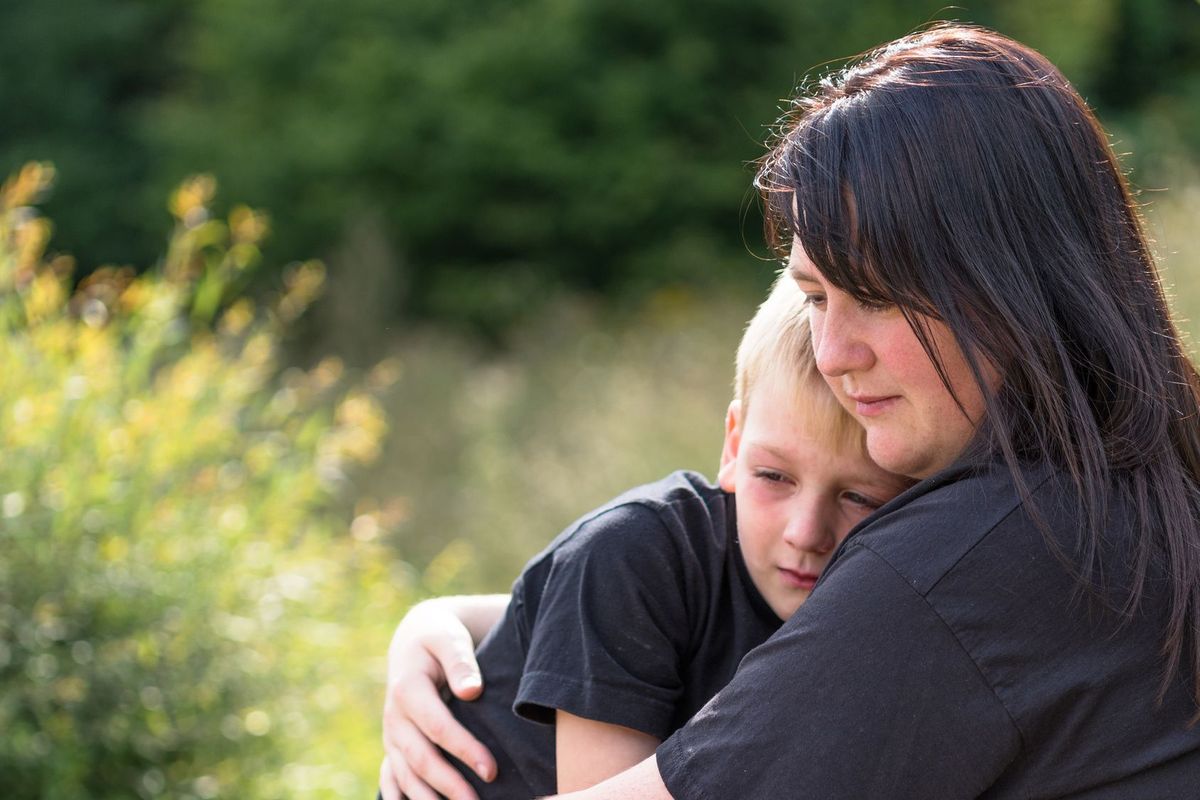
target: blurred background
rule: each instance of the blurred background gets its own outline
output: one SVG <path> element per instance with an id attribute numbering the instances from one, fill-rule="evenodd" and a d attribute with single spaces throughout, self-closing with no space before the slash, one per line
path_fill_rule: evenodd
<path id="1" fill-rule="evenodd" d="M 855 54 L 938 18 L 990 25 L 1041 50 L 1063 69 L 1101 116 L 1140 196 L 1183 328 L 1195 336 L 1200 297 L 1200 4 L 1193 0 L 1009 0 L 958 5 L 912 0 L 659 0 L 527 0 L 509 3 L 408 0 L 57 0 L 0 4 L 0 174 L 12 176 L 0 194 L 0 438 L 0 794 L 15 798 L 370 797 L 375 789 L 386 641 L 409 604 L 430 593 L 504 591 L 525 561 L 574 518 L 623 489 L 681 467 L 715 471 L 737 337 L 774 273 L 749 180 L 771 125 L 797 86 Z"/>

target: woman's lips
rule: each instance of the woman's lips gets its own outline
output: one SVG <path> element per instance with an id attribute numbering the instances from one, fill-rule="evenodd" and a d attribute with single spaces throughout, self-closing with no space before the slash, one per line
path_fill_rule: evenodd
<path id="1" fill-rule="evenodd" d="M 780 567 L 779 570 L 783 583 L 790 588 L 811 591 L 820 576 L 818 574 L 804 571 Z"/>
<path id="2" fill-rule="evenodd" d="M 850 396 L 855 403 L 856 414 L 865 417 L 876 416 L 885 412 L 899 401 L 899 396 L 855 396 Z"/>

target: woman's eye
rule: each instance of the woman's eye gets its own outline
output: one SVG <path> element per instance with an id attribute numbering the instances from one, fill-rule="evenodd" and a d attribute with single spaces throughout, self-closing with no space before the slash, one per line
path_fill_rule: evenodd
<path id="1" fill-rule="evenodd" d="M 895 304 L 887 301 L 865 300 L 859 300 L 857 305 L 865 311 L 873 313 L 882 313 L 896 308 Z"/>
<path id="2" fill-rule="evenodd" d="M 815 307 L 820 308 L 824 306 L 826 298 L 823 294 L 815 293 L 805 293 L 805 304 Z"/>

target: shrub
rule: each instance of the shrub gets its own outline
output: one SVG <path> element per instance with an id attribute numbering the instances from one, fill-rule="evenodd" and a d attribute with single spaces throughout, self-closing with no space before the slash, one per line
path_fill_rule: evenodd
<path id="1" fill-rule="evenodd" d="M 9 798 L 366 796 L 378 762 L 376 710 L 379 685 L 361 656 L 384 653 L 387 634 L 409 595 L 395 587 L 407 573 L 379 549 L 375 535 L 388 524 L 387 516 L 360 498 L 352 527 L 353 467 L 374 459 L 386 426 L 374 395 L 395 376 L 395 365 L 384 362 L 356 385 L 345 387 L 338 361 L 326 360 L 310 371 L 282 370 L 276 357 L 284 330 L 319 291 L 324 273 L 316 262 L 292 267 L 281 295 L 260 307 L 237 295 L 268 226 L 264 216 L 243 206 L 224 220 L 211 218 L 212 179 L 193 178 L 171 197 L 177 226 L 162 265 L 138 277 L 132 269 L 104 268 L 72 289 L 70 258 L 45 254 L 52 226 L 32 208 L 54 178 L 50 166 L 32 163 L 0 190 L 0 551 L 0 779 Z"/>

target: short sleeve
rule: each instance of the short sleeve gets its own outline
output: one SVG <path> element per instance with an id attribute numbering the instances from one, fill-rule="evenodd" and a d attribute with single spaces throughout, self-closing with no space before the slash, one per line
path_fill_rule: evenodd
<path id="1" fill-rule="evenodd" d="M 664 739 L 671 731 L 675 707 L 683 691 L 681 667 L 690 635 L 687 592 L 701 576 L 693 551 L 680 545 L 682 532 L 669 528 L 652 506 L 632 502 L 609 509 L 583 523 L 555 552 L 530 630 L 528 653 L 515 704 L 516 713 L 535 721 L 552 722 L 557 709 L 580 717 L 625 726 Z"/>
<path id="2" fill-rule="evenodd" d="M 676 800 L 726 800 L 733 797 L 908 798 L 975 798 L 991 785 L 1020 749 L 1020 737 L 1012 720 L 950 630 L 911 585 L 878 555 L 861 546 L 846 550 L 805 605 L 773 637 L 746 657 L 731 683 L 658 749 L 657 762 L 667 788 Z"/>

